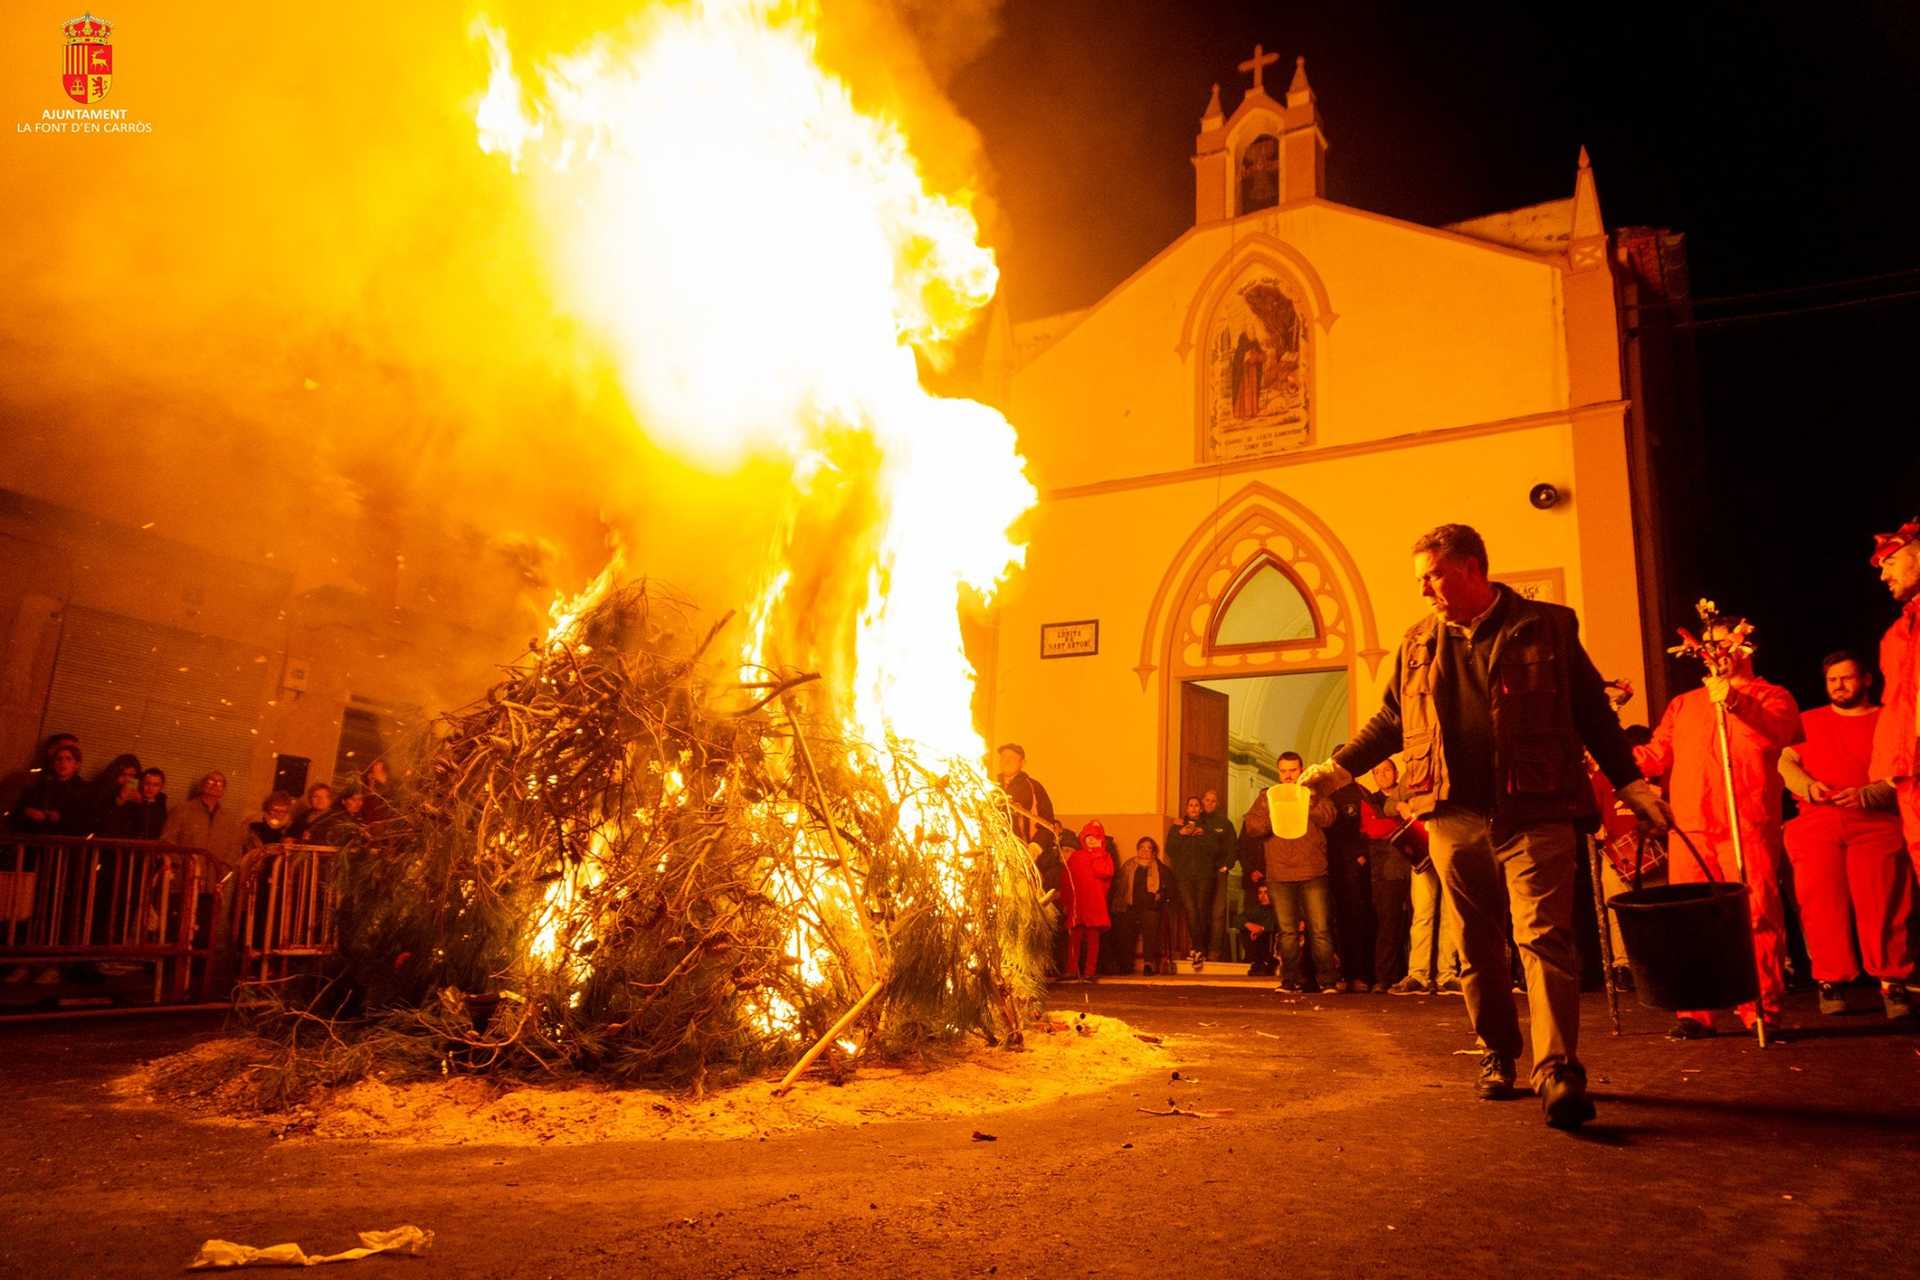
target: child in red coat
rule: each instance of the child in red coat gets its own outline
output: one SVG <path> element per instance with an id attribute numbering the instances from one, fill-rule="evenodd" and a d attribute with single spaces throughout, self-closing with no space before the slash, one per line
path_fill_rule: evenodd
<path id="1" fill-rule="evenodd" d="M 1080 847 L 1067 856 L 1066 875 L 1070 890 L 1066 904 L 1066 920 L 1069 930 L 1067 980 L 1097 981 L 1096 969 L 1101 936 L 1111 925 L 1108 903 L 1108 890 L 1115 873 L 1113 860 L 1106 850 L 1104 827 L 1098 820 L 1091 820 L 1080 831 Z"/>

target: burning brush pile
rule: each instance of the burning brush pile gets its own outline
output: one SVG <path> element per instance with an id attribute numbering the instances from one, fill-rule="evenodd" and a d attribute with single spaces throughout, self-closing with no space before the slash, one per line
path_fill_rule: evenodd
<path id="1" fill-rule="evenodd" d="M 704 584 L 715 597 L 748 605 L 738 624 L 712 623 L 653 587 L 609 588 L 611 569 L 480 702 L 441 721 L 398 822 L 342 860 L 341 973 L 304 1010 L 276 995 L 265 1023 L 287 1055 L 274 1078 L 333 1083 L 387 1063 L 412 1072 L 574 1070 L 702 1084 L 715 1074 L 832 1063 L 975 1032 L 997 1043 L 1015 1035 L 1040 988 L 1050 909 L 1002 798 L 977 769 L 983 753 L 960 609 L 985 607 L 1024 554 L 1017 527 L 1036 500 L 1011 422 L 990 405 L 928 391 L 921 368 L 945 369 L 994 296 L 999 276 L 958 171 L 936 185 L 891 108 L 894 77 L 867 74 L 861 94 L 823 62 L 826 6 L 757 0 L 654 4 L 572 51 L 516 52 L 505 30 L 481 22 L 490 75 L 475 109 L 475 139 L 516 195 L 510 226 L 534 229 L 550 295 L 589 360 L 607 362 L 652 444 L 714 477 L 646 508 L 663 523 L 634 545 L 665 547 L 679 532 L 670 508 L 751 492 L 731 541 L 768 550 L 746 580 Z"/>
<path id="2" fill-rule="evenodd" d="M 903 749 L 845 741 L 802 710 L 812 676 L 723 677 L 703 656 L 720 627 L 697 634 L 693 610 L 643 583 L 610 593 L 518 664 L 475 705 L 445 718 L 402 823 L 342 859 L 341 955 L 360 1016 L 314 1041 L 334 1053 L 361 1032 L 385 1048 L 355 1058 L 468 1071 L 592 1071 L 610 1076 L 704 1083 L 711 1074 L 794 1064 L 809 1047 L 824 1047 L 839 1061 L 978 1031 L 992 1044 L 1014 1037 L 1040 993 L 1048 923 L 1037 875 L 996 789 L 971 771 L 932 772 Z M 313 1021 L 276 1001 L 266 1022 L 291 1032 Z"/>

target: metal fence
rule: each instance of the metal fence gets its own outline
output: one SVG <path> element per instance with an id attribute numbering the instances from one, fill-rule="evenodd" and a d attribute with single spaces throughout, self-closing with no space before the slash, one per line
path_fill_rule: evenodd
<path id="1" fill-rule="evenodd" d="M 34 836 L 0 841 L 0 960 L 14 965 L 112 961 L 149 962 L 153 969 L 152 1000 L 158 1004 L 202 998 L 216 939 L 211 906 L 204 903 L 213 884 L 208 855 L 201 850 L 147 841 L 120 841 Z"/>
<path id="2" fill-rule="evenodd" d="M 97 982 L 103 966 L 151 967 L 151 987 L 141 987 L 142 1000 L 164 1005 L 228 998 L 235 979 L 277 979 L 316 964 L 335 947 L 333 870 L 338 851 L 331 847 L 285 844 L 254 850 L 236 869 L 215 861 L 203 850 L 148 841 L 102 841 L 89 837 L 0 837 L 0 966 L 15 973 L 37 970 L 53 978 L 48 989 L 66 993 L 65 976 L 77 970 Z"/>
<path id="3" fill-rule="evenodd" d="M 335 944 L 335 889 L 332 875 L 339 850 L 325 846 L 282 844 L 256 852 L 258 860 L 244 873 L 249 879 L 235 918 L 239 976 L 243 979 L 266 980 L 284 977 L 331 953 Z"/>

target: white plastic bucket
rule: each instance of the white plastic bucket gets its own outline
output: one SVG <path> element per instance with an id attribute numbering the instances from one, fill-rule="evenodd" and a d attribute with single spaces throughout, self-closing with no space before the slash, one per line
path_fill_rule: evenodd
<path id="1" fill-rule="evenodd" d="M 1308 828 L 1312 794 L 1308 789 L 1296 783 L 1277 783 L 1266 791 L 1272 830 L 1278 836 L 1293 839 L 1304 837 Z"/>

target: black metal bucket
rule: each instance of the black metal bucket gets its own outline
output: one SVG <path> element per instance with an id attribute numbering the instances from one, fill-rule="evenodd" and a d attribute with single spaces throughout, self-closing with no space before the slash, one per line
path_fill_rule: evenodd
<path id="1" fill-rule="evenodd" d="M 1670 1011 L 1723 1009 L 1756 999 L 1758 992 L 1747 885 L 1723 882 L 1673 884 L 1629 890 L 1607 899 L 1619 925 L 1641 1005 Z"/>

